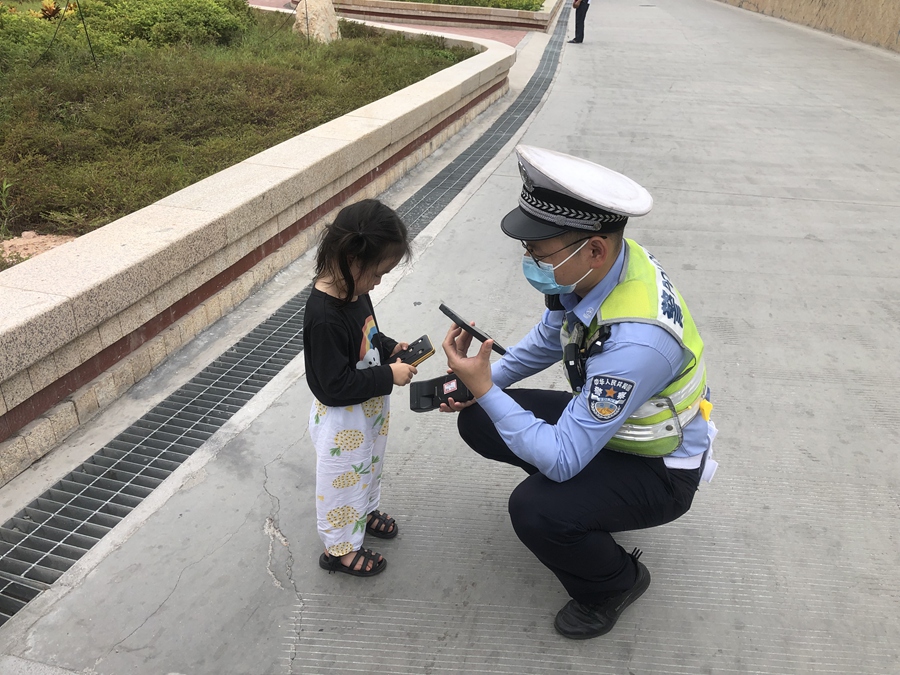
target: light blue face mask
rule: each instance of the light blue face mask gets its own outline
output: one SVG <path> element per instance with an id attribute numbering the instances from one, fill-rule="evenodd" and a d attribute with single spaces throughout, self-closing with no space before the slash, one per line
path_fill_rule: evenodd
<path id="1" fill-rule="evenodd" d="M 554 295 L 565 294 L 573 292 L 578 283 L 588 276 L 591 271 L 590 267 L 582 277 L 572 284 L 563 286 L 557 283 L 555 277 L 555 271 L 567 262 L 581 250 L 586 245 L 587 239 L 577 249 L 564 260 L 555 266 L 548 263 L 534 260 L 531 255 L 524 255 L 522 264 L 524 276 L 535 289 L 546 295 Z"/>

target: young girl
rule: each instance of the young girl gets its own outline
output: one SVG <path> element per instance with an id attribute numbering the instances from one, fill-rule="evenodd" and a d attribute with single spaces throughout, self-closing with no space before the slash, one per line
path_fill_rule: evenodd
<path id="1" fill-rule="evenodd" d="M 389 395 L 394 385 L 407 386 L 417 369 L 391 357 L 409 346 L 380 334 L 369 294 L 380 282 L 383 276 L 411 253 L 406 226 L 394 211 L 376 200 L 365 200 L 344 208 L 323 234 L 316 257 L 315 282 L 306 306 L 304 321 L 304 350 L 307 382 L 315 398 L 309 421 L 310 434 L 317 452 L 317 521 L 319 534 L 326 548 L 318 561 L 323 569 L 368 577 L 382 572 L 387 564 L 381 555 L 362 547 L 364 534 L 387 539 L 397 536 L 398 528 L 394 520 L 378 510 L 389 418 Z"/>

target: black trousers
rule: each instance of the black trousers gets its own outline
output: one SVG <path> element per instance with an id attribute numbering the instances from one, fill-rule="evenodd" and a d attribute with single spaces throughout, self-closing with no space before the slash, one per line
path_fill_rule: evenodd
<path id="1" fill-rule="evenodd" d="M 575 19 L 575 40 L 578 42 L 582 42 L 584 37 L 584 24 L 586 15 L 590 6 L 586 0 L 582 0 L 581 4 L 576 8 Z"/>
<path id="2" fill-rule="evenodd" d="M 488 416 L 477 404 L 459 413 L 458 428 L 464 441 L 485 458 L 521 467 L 530 474 L 509 496 L 509 514 L 516 534 L 538 559 L 555 574 L 573 599 L 586 603 L 598 603 L 631 587 L 636 579 L 636 568 L 630 556 L 614 539 L 611 533 L 652 527 L 673 521 L 688 511 L 699 483 L 701 469 L 675 470 L 667 468 L 662 458 L 646 458 L 604 449 L 577 475 L 561 483 L 546 478 L 533 466 L 514 455 L 502 440 Z M 523 407 L 549 423 L 556 423 L 571 399 L 568 392 L 520 389 L 511 389 L 506 392 Z"/>

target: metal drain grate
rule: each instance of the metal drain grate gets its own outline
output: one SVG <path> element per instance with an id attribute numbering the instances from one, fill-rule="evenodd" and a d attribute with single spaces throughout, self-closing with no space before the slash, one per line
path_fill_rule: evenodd
<path id="1" fill-rule="evenodd" d="M 303 313 L 309 289 L 303 290 L 186 384 L 165 399 L 0 527 L 0 626 L 53 583 L 158 486 L 302 350 Z"/>
<path id="2" fill-rule="evenodd" d="M 51 585 L 216 432 L 234 414 L 302 351 L 303 312 L 311 289 L 309 285 L 186 384 L 169 396 L 0 527 L 0 626 Z M 535 74 L 510 108 L 473 144 L 397 210 L 415 237 L 463 188 L 507 142 L 539 103 L 556 69 L 570 8 L 566 6 Z"/>

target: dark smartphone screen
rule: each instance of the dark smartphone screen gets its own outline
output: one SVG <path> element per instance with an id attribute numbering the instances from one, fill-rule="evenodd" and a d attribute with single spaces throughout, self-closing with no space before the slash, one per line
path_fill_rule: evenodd
<path id="1" fill-rule="evenodd" d="M 442 312 L 447 316 L 458 326 L 469 333 L 479 341 L 483 342 L 492 339 L 488 334 L 476 327 L 471 325 L 447 306 L 441 303 L 439 307 Z M 492 350 L 501 355 L 506 354 L 506 349 L 494 341 Z"/>

